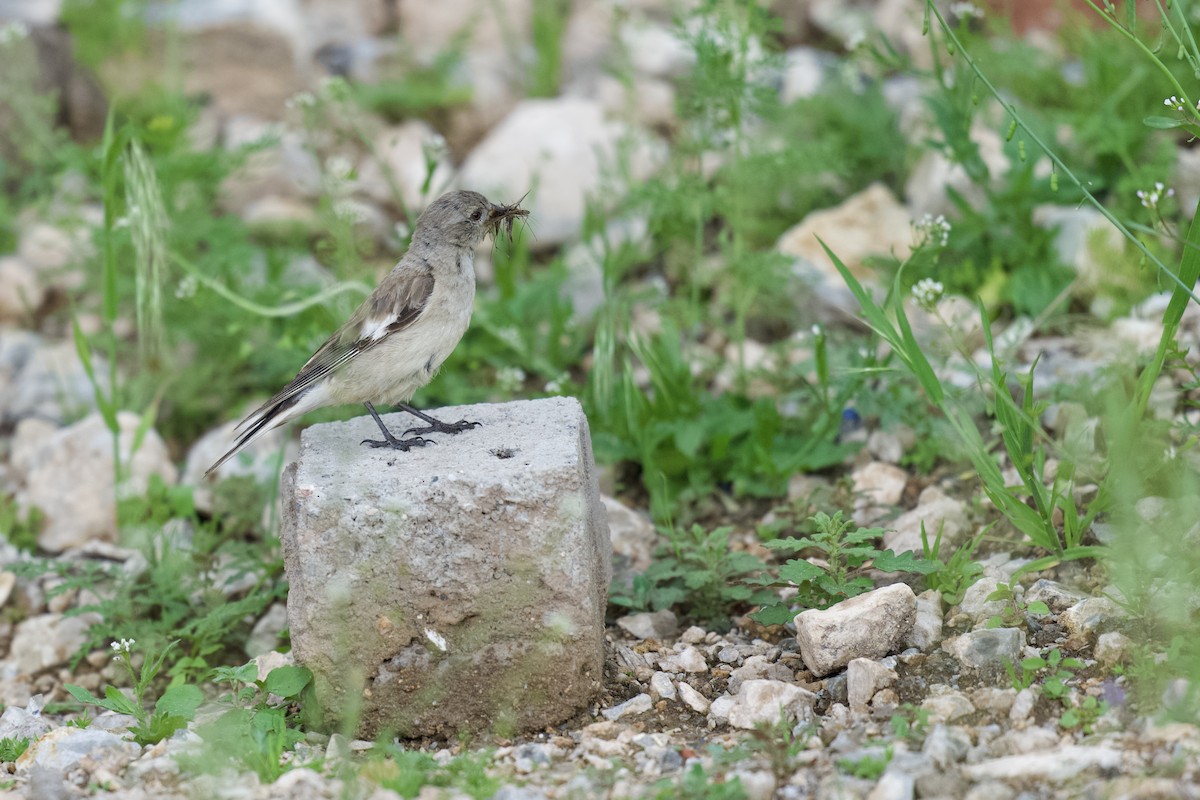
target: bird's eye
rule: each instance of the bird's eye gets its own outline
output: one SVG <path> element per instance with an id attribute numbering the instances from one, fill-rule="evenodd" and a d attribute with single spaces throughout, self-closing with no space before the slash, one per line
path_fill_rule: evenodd
<path id="1" fill-rule="evenodd" d="M 478 209 L 471 213 L 470 219 L 473 221 L 478 221 L 482 218 L 483 212 L 479 209 Z"/>

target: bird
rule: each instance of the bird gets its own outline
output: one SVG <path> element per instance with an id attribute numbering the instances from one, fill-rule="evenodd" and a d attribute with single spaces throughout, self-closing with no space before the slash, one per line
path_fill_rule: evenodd
<path id="1" fill-rule="evenodd" d="M 463 420 L 447 424 L 406 404 L 417 390 L 429 383 L 469 327 L 475 293 L 474 250 L 490 232 L 495 238 L 505 223 L 511 240 L 513 222 L 528 215 L 518 202 L 508 205 L 494 204 L 475 191 L 458 190 L 444 194 L 428 206 L 415 222 L 410 246 L 398 263 L 337 331 L 310 358 L 290 382 L 235 427 L 235 444 L 204 473 L 208 476 L 259 436 L 320 407 L 362 402 L 382 432 L 382 440 L 363 439 L 365 446 L 403 450 L 434 443 L 423 436 L 430 433 L 457 434 L 480 424 Z M 427 425 L 406 430 L 399 438 L 391 433 L 377 414 L 373 402 L 386 403 L 416 416 Z"/>

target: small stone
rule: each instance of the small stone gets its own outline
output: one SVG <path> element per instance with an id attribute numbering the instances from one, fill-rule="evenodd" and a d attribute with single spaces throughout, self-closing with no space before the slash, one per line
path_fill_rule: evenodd
<path id="1" fill-rule="evenodd" d="M 841 668 L 855 658 L 880 658 L 899 649 L 899 645 L 911 632 L 916 616 L 916 596 L 906 584 L 896 584 L 868 592 L 841 602 L 825 610 L 809 609 L 795 617 L 796 637 L 804 663 L 816 677 L 823 677 Z"/>
<path id="2" fill-rule="evenodd" d="M 665 673 L 657 670 L 650 679 L 650 686 L 651 692 L 661 699 L 674 699 L 677 693 L 675 685 L 670 676 Z"/>
<path id="3" fill-rule="evenodd" d="M 877 691 L 894 683 L 898 677 L 896 672 L 871 659 L 857 658 L 850 661 L 847 667 L 847 692 L 849 704 L 852 711 L 863 712 Z"/>
<path id="4" fill-rule="evenodd" d="M 1107 771 L 1120 769 L 1122 762 L 1122 751 L 1106 746 L 1069 745 L 1050 752 L 1027 753 L 993 759 L 962 767 L 963 774 L 971 780 L 1041 781 L 1060 782 L 1079 777 L 1081 773 L 1091 769 Z"/>
<path id="5" fill-rule="evenodd" d="M 1054 612 L 1061 612 L 1075 605 L 1086 597 L 1054 581 L 1042 578 L 1032 584 L 1025 593 L 1026 602 L 1042 601 Z"/>
<path id="6" fill-rule="evenodd" d="M 966 668 L 987 672 L 1003 671 L 1007 665 L 1015 665 L 1021 660 L 1024 643 L 1024 632 L 1015 628 L 997 628 L 971 631 L 943 644 Z"/>
<path id="7" fill-rule="evenodd" d="M 728 683 L 728 692 L 737 693 L 743 683 L 747 680 L 763 678 L 790 682 L 794 679 L 794 675 L 790 669 L 781 663 L 772 662 L 762 655 L 753 655 L 745 659 L 742 666 L 732 670 Z"/>
<path id="8" fill-rule="evenodd" d="M 645 515 L 634 510 L 612 497 L 602 495 L 601 500 L 605 507 L 612 545 L 614 581 L 618 586 L 632 585 L 633 575 L 642 573 L 650 566 L 658 536 L 653 525 Z"/>
<path id="9" fill-rule="evenodd" d="M 1060 621 L 1070 634 L 1081 635 L 1092 638 L 1103 632 L 1111 631 L 1119 625 L 1123 615 L 1118 606 L 1109 599 L 1102 597 L 1094 597 L 1085 599 L 1060 614 Z"/>
<path id="10" fill-rule="evenodd" d="M 616 706 L 601 711 L 602 716 L 609 721 L 614 721 L 628 715 L 644 713 L 651 710 L 653 703 L 651 695 L 642 693 Z"/>
<path id="11" fill-rule="evenodd" d="M 949 692 L 945 694 L 929 696 L 922 702 L 921 707 L 929 711 L 931 722 L 951 722 L 974 712 L 975 708 L 968 698 L 960 692 Z"/>
<path id="12" fill-rule="evenodd" d="M 922 752 L 938 768 L 944 770 L 956 763 L 966 758 L 971 746 L 970 736 L 964 728 L 942 724 L 936 724 L 928 734 L 922 747 Z"/>
<path id="13" fill-rule="evenodd" d="M 252 658 L 277 649 L 281 642 L 281 632 L 287 628 L 287 611 L 284 603 L 273 603 L 255 624 L 244 647 L 245 653 Z"/>
<path id="14" fill-rule="evenodd" d="M 0 718 L 0 739 L 27 739 L 36 740 L 55 726 L 51 721 L 42 716 L 41 711 L 43 697 L 40 695 L 28 701 L 28 708 L 13 706 L 6 708 Z"/>
<path id="15" fill-rule="evenodd" d="M 11 651 L 17 672 L 21 674 L 32 675 L 52 667 L 64 664 L 86 643 L 88 629 L 102 619 L 96 612 L 89 612 L 66 618 L 62 613 L 48 613 L 28 618 L 17 624 L 12 638 Z"/>
<path id="16" fill-rule="evenodd" d="M 869 463 L 853 472 L 852 477 L 856 497 L 855 502 L 855 518 L 860 519 L 865 511 L 869 515 L 871 509 L 886 509 L 898 504 L 908 480 L 908 473 L 895 465 L 877 461 Z"/>
<path id="17" fill-rule="evenodd" d="M 795 684 L 765 679 L 757 679 L 744 682 L 734 698 L 734 703 L 729 712 L 729 725 L 750 730 L 763 723 L 770 725 L 779 722 L 782 713 L 791 722 L 806 720 L 811 717 L 815 694 Z"/>
<path id="18" fill-rule="evenodd" d="M 694 711 L 700 714 L 704 714 L 708 713 L 712 703 L 688 683 L 681 681 L 678 685 L 679 698 L 689 707 Z"/>
<path id="19" fill-rule="evenodd" d="M 867 800 L 912 800 L 915 795 L 915 780 L 913 776 L 890 767 L 883 774 L 867 796 Z"/>
<path id="20" fill-rule="evenodd" d="M 712 701 L 710 705 L 708 714 L 710 724 L 716 725 L 728 723 L 731 712 L 737 702 L 735 697 L 728 694 L 724 694 Z M 685 685 L 681 682 L 680 686 Z"/>
<path id="21" fill-rule="evenodd" d="M 1009 720 L 1015 723 L 1021 722 L 1029 718 L 1037 701 L 1037 694 L 1031 686 L 1018 691 L 1009 713 Z"/>
<path id="22" fill-rule="evenodd" d="M 45 289 L 40 285 L 34 270 L 21 259 L 14 257 L 0 257 L 0 323 L 30 321 L 43 302 L 45 297 Z"/>
<path id="23" fill-rule="evenodd" d="M 750 771 L 743 769 L 736 769 L 728 774 L 729 780 L 737 780 L 741 787 L 746 800 L 772 800 L 775 796 L 777 782 L 775 777 L 771 772 L 763 770 L 756 770 Z"/>
<path id="24" fill-rule="evenodd" d="M 1007 607 L 1004 601 L 986 599 L 999 588 L 1000 582 L 993 578 L 984 576 L 967 588 L 959 607 L 961 611 L 966 614 L 977 624 L 983 623 L 992 617 L 1002 615 Z"/>
<path id="25" fill-rule="evenodd" d="M 727 664 L 735 664 L 741 657 L 737 649 L 730 646 L 725 646 L 720 649 L 717 654 L 717 657 L 720 662 Z"/>
<path id="26" fill-rule="evenodd" d="M 675 614 L 669 610 L 665 609 L 655 612 L 643 612 L 622 616 L 616 620 L 618 626 L 638 639 L 643 640 L 650 639 L 661 640 L 670 639 L 678 633 L 678 623 Z"/>
<path id="27" fill-rule="evenodd" d="M 904 644 L 908 647 L 913 647 L 927 653 L 941 640 L 943 623 L 942 603 L 940 593 L 935 590 L 927 590 L 916 597 L 917 608 L 915 622 L 912 630 L 906 638 Z"/>
<path id="28" fill-rule="evenodd" d="M 917 507 L 901 515 L 891 522 L 883 538 L 884 547 L 898 553 L 911 551 L 919 554 L 923 552 L 923 543 L 920 533 L 923 524 L 930 546 L 936 541 L 939 528 L 942 533 L 941 553 L 943 557 L 962 541 L 968 529 L 966 507 L 964 503 L 947 495 L 935 486 L 929 486 L 919 496 Z"/>
<path id="29" fill-rule="evenodd" d="M 117 735 L 100 729 L 88 728 L 61 727 L 50 731 L 30 744 L 28 748 L 16 762 L 17 774 L 27 773 L 33 768 L 44 768 L 63 774 L 78 767 L 85 758 L 114 772 L 121 769 L 140 753 L 141 747 Z"/>
<path id="30" fill-rule="evenodd" d="M 1016 791 L 1000 781 L 985 781 L 972 786 L 964 796 L 964 800 L 1013 800 L 1016 796 Z"/>
<path id="31" fill-rule="evenodd" d="M 1109 666 L 1125 662 L 1128 658 L 1132 647 L 1132 641 L 1120 632 L 1110 631 L 1099 636 L 1094 649 L 1095 658 L 1102 664 Z"/>
<path id="32" fill-rule="evenodd" d="M 698 644 L 705 641 L 707 633 L 703 628 L 694 625 L 687 628 L 679 638 L 680 641 L 686 644 Z"/>
<path id="33" fill-rule="evenodd" d="M 684 672 L 693 673 L 703 673 L 708 671 L 708 664 L 703 654 L 694 646 L 689 645 L 681 652 L 676 656 L 678 665 Z"/>

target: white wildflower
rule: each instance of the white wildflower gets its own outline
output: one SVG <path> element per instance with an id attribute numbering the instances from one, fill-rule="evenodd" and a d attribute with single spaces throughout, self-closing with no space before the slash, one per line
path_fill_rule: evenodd
<path id="1" fill-rule="evenodd" d="M 954 2 L 949 7 L 950 14 L 960 20 L 971 18 L 983 19 L 985 12 L 973 3 L 969 2 Z"/>
<path id="2" fill-rule="evenodd" d="M 931 311 L 935 308 L 938 301 L 944 294 L 944 285 L 939 281 L 929 278 L 923 278 L 914 285 L 911 291 L 914 302 L 924 310 Z"/>
<path id="3" fill-rule="evenodd" d="M 526 379 L 526 374 L 520 367 L 505 367 L 497 370 L 496 377 L 497 386 L 503 393 L 514 393 L 521 389 Z"/>
<path id="4" fill-rule="evenodd" d="M 1160 201 L 1165 198 L 1173 197 L 1175 193 L 1173 188 L 1166 188 L 1162 182 L 1156 182 L 1151 190 L 1137 190 L 1136 195 L 1140 201 L 1143 207 L 1156 210 Z"/>
<path id="5" fill-rule="evenodd" d="M 1176 96 L 1173 95 L 1163 100 L 1164 106 L 1171 108 L 1178 112 L 1182 112 L 1186 109 L 1186 104 L 1184 100 L 1182 100 Z"/>
<path id="6" fill-rule="evenodd" d="M 952 226 L 943 214 L 933 215 L 927 213 L 919 220 L 913 223 L 918 246 L 928 244 L 938 247 L 945 247 L 948 243 L 949 236 Z"/>

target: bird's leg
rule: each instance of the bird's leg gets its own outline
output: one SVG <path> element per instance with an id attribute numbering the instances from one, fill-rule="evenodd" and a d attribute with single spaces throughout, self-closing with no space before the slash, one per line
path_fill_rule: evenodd
<path id="1" fill-rule="evenodd" d="M 401 403 L 396 403 L 397 407 L 411 414 L 428 423 L 427 427 L 411 428 L 405 431 L 404 435 L 413 434 L 421 435 L 431 433 L 437 433 L 456 434 L 481 425 L 481 423 L 463 420 L 453 423 L 444 423 L 408 405 Z"/>
<path id="2" fill-rule="evenodd" d="M 410 439 L 398 439 L 387 429 L 371 403 L 367 402 L 364 404 L 372 417 L 379 427 L 384 436 L 384 440 L 375 440 L 365 439 L 359 444 L 364 444 L 374 448 L 386 447 L 403 451 L 407 451 L 412 447 L 437 443 L 418 436 Z"/>

